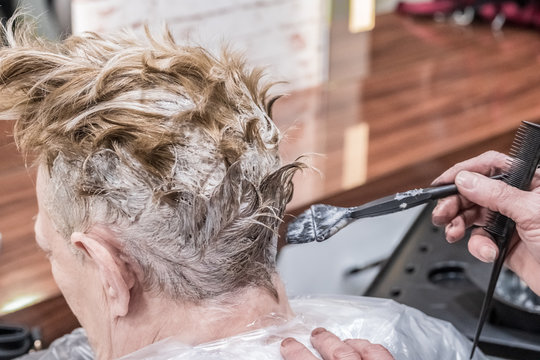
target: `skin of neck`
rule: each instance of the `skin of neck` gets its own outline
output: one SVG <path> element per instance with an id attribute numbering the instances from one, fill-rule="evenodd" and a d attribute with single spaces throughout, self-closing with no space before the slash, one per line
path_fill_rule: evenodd
<path id="1" fill-rule="evenodd" d="M 256 329 L 285 322 L 294 316 L 288 301 L 283 284 L 276 274 L 272 280 L 278 293 L 278 300 L 264 288 L 249 288 L 233 294 L 224 299 L 219 299 L 196 305 L 170 300 L 158 295 L 154 295 L 144 292 L 132 297 L 128 313 L 124 316 L 111 319 L 101 331 L 93 333 L 87 330 L 89 339 L 98 360 L 119 358 L 151 344 L 167 338 L 173 337 L 181 343 L 193 346 L 255 330 Z"/>

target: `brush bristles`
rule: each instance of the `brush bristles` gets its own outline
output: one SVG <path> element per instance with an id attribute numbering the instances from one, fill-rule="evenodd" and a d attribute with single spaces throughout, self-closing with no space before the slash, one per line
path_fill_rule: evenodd
<path id="1" fill-rule="evenodd" d="M 509 157 L 507 169 L 503 175 L 502 181 L 521 190 L 528 190 L 533 177 L 537 168 L 540 158 L 540 125 L 524 121 L 517 131 L 509 153 Z M 497 212 L 489 211 L 487 219 L 486 231 L 505 239 L 511 220 Z"/>
<path id="2" fill-rule="evenodd" d="M 312 208 L 310 208 L 302 213 L 294 220 L 288 225 L 287 235 L 286 239 L 287 243 L 292 244 L 299 244 L 311 242 L 317 239 L 316 238 L 315 227 L 313 223 L 314 219 Z"/>

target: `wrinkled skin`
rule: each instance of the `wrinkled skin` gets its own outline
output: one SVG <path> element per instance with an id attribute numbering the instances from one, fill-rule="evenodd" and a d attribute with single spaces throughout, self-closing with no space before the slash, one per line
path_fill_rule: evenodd
<path id="1" fill-rule="evenodd" d="M 540 295 L 540 221 L 540 171 L 537 170 L 529 191 L 522 191 L 497 180 L 493 180 L 488 177 L 506 169 L 508 165 L 508 156 L 491 150 L 479 156 L 454 165 L 434 181 L 433 186 L 455 182 L 458 188 L 459 194 L 440 200 L 432 215 L 432 220 L 435 225 L 444 226 L 447 242 L 455 242 L 463 238 L 468 227 L 475 225 L 482 226 L 486 224 L 486 215 L 488 209 L 498 212 L 516 221 L 516 232 L 512 241 L 510 250 L 505 264 L 527 283 L 535 293 Z M 469 250 L 472 255 L 485 262 L 492 262 L 498 257 L 498 248 L 487 233 L 482 228 L 476 228 L 472 232 L 468 245 Z"/>

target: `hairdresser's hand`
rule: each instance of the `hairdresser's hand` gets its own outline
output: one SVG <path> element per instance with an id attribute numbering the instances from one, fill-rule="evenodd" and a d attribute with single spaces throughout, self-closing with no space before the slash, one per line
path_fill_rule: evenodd
<path id="1" fill-rule="evenodd" d="M 311 342 L 313 346 L 320 354 L 324 360 L 394 360 L 390 352 L 381 345 L 373 344 L 366 340 L 351 339 L 342 341 L 334 334 L 322 328 L 316 328 L 311 335 Z M 304 345 L 292 338 L 287 338 L 281 342 L 281 354 L 285 360 L 318 360 Z"/>
<path id="2" fill-rule="evenodd" d="M 460 194 L 440 200 L 432 215 L 432 220 L 435 225 L 445 226 L 446 241 L 453 242 L 457 241 L 463 237 L 467 228 L 473 225 L 485 226 L 487 209 L 497 211 L 513 219 L 516 223 L 516 234 L 512 242 L 506 265 L 519 275 L 529 286 L 536 293 L 540 295 L 540 263 L 540 172 L 537 171 L 531 185 L 530 191 L 521 191 L 500 181 L 487 178 L 506 168 L 507 155 L 491 151 L 453 166 L 434 181 L 433 185 L 439 185 L 455 182 Z M 468 246 L 469 250 L 474 256 L 485 262 L 493 262 L 498 255 L 498 248 L 487 233 L 482 228 L 473 230 Z"/>

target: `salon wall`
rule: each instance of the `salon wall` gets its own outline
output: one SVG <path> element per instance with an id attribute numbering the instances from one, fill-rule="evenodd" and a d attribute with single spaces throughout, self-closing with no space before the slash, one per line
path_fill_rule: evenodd
<path id="1" fill-rule="evenodd" d="M 290 91 L 312 87 L 326 80 L 328 63 L 328 8 L 331 0 L 217 0 L 211 1 L 185 0 L 72 0 L 72 26 L 74 34 L 89 30 L 103 32 L 125 27 L 130 27 L 142 32 L 145 22 L 158 29 L 160 24 L 167 23 L 178 42 L 192 44 L 200 44 L 217 53 L 224 43 L 245 53 L 250 64 L 267 67 L 275 80 L 286 80 L 290 84 L 284 89 Z"/>

